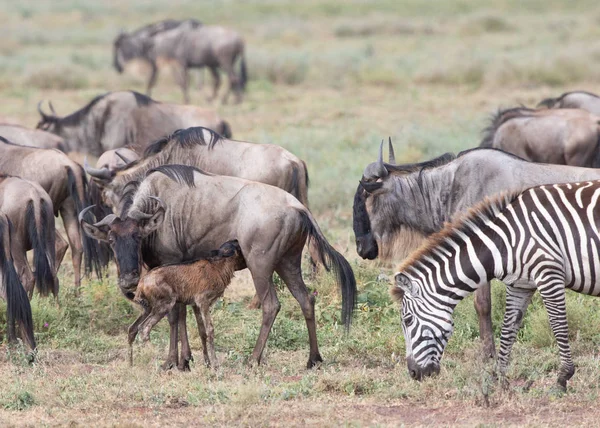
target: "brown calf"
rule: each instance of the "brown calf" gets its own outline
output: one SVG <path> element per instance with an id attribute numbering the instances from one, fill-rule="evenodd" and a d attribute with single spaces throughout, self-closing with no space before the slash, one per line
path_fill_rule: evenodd
<path id="1" fill-rule="evenodd" d="M 151 329 L 163 318 L 170 313 L 176 303 L 190 304 L 193 306 L 203 347 L 204 358 L 207 365 L 214 368 L 218 367 L 214 345 L 214 334 L 212 321 L 210 315 L 210 307 L 222 295 L 229 284 L 236 270 L 242 269 L 245 263 L 238 241 L 234 240 L 225 243 L 208 258 L 185 263 L 165 265 L 151 270 L 144 276 L 140 280 L 135 293 L 134 301 L 143 307 L 144 311 L 129 328 L 128 337 L 130 348 L 130 363 L 132 363 L 132 345 L 139 331 L 143 342 L 148 340 Z"/>

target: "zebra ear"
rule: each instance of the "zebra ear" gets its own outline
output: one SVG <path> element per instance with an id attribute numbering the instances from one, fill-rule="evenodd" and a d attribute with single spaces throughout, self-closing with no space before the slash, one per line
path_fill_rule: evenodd
<path id="1" fill-rule="evenodd" d="M 413 282 L 408 276 L 401 272 L 398 272 L 395 276 L 395 285 L 394 296 L 397 298 L 402 298 L 406 292 L 411 295 L 417 295 L 418 291 L 417 288 Z"/>

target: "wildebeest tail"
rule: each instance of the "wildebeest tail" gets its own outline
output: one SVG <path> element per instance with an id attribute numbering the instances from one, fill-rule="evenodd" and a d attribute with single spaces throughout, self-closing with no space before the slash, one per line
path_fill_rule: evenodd
<path id="1" fill-rule="evenodd" d="M 4 215 L 0 219 L 0 263 L 2 267 L 3 279 L 3 286 L 5 291 L 7 304 L 7 310 L 8 334 L 9 340 L 16 341 L 16 324 L 18 324 L 22 333 L 22 338 L 32 350 L 36 348 L 33 326 L 32 313 L 30 303 L 24 288 L 15 269 L 10 251 L 10 243 L 11 225 L 9 220 Z M 7 234 L 9 239 L 5 239 Z M 7 246 L 3 245 L 8 242 Z"/>
<path id="2" fill-rule="evenodd" d="M 357 288 L 354 274 L 350 265 L 346 259 L 329 244 L 311 214 L 306 210 L 298 210 L 302 220 L 302 225 L 304 232 L 308 235 L 308 239 L 315 241 L 321 263 L 329 272 L 332 268 L 337 277 L 337 281 L 341 288 L 342 300 L 342 322 L 348 330 L 352 320 L 352 316 L 356 301 Z"/>
<path id="3" fill-rule="evenodd" d="M 55 275 L 55 230 L 53 222 L 53 209 L 44 200 L 40 200 L 38 215 L 36 215 L 36 209 L 34 201 L 30 200 L 27 205 L 25 216 L 25 221 L 27 232 L 33 251 L 33 262 L 35 270 L 35 286 L 41 296 L 47 296 L 51 293 L 56 297 L 58 293 L 58 281 Z"/>
<path id="4" fill-rule="evenodd" d="M 102 252 L 99 243 L 86 234 L 80 228 L 80 234 L 82 238 L 83 252 L 85 263 L 85 274 L 89 277 L 94 270 L 98 278 L 101 278 L 103 270 L 106 266 L 106 264 L 103 265 Z M 79 167 L 78 171 L 73 171 L 72 167 L 67 167 L 68 184 L 69 194 L 74 202 L 77 214 L 89 205 L 87 190 L 87 180 L 82 167 Z"/>
<path id="5" fill-rule="evenodd" d="M 243 53 L 241 54 L 240 67 L 240 88 L 243 92 L 245 90 L 248 78 L 246 63 L 245 58 L 245 54 Z"/>
<path id="6" fill-rule="evenodd" d="M 307 170 L 306 165 L 302 160 L 300 164 L 294 162 L 292 165 L 292 169 L 291 180 L 289 188 L 289 192 L 297 198 L 302 204 L 308 208 L 308 197 L 307 193 L 308 181 L 308 174 Z"/>

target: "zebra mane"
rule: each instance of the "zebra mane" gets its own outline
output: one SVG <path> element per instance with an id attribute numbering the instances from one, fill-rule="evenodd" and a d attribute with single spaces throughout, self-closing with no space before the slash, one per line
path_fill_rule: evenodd
<path id="1" fill-rule="evenodd" d="M 422 246 L 416 250 L 402 262 L 396 271 L 401 272 L 411 268 L 438 247 L 448 241 L 458 237 L 463 234 L 470 235 L 474 227 L 482 227 L 494 219 L 523 192 L 519 191 L 517 192 L 504 192 L 494 196 L 484 198 L 484 200 L 475 205 L 462 215 L 450 222 L 446 222 L 443 228 L 426 239 Z"/>

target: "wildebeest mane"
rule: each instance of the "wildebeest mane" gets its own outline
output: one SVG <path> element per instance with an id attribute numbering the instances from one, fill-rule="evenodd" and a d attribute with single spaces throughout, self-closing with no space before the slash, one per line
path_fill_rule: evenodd
<path id="1" fill-rule="evenodd" d="M 209 149 L 212 149 L 222 138 L 220 134 L 208 128 L 202 127 L 193 127 L 185 129 L 180 129 L 175 131 L 171 134 L 160 139 L 148 146 L 144 152 L 144 157 L 159 153 L 166 147 L 169 142 L 173 141 L 185 148 L 190 148 L 196 145 L 207 145 Z M 205 132 L 208 132 L 209 136 L 209 140 L 205 140 Z"/>
<path id="2" fill-rule="evenodd" d="M 420 261 L 423 257 L 428 255 L 436 248 L 456 238 L 460 241 L 464 241 L 460 236 L 464 234 L 470 235 L 473 228 L 484 228 L 488 222 L 493 220 L 511 203 L 521 194 L 520 190 L 515 192 L 505 192 L 493 197 L 487 197 L 482 201 L 469 209 L 465 214 L 457 218 L 451 222 L 446 222 L 442 230 L 431 235 L 423 244 L 420 248 L 416 250 L 406 259 L 402 262 L 397 271 L 404 271 Z"/>
<path id="3" fill-rule="evenodd" d="M 177 28 L 185 22 L 189 22 L 192 24 L 192 28 L 196 28 L 202 25 L 202 23 L 196 19 L 180 20 L 171 19 L 167 19 L 154 23 L 148 24 L 134 31 L 129 35 L 133 36 L 137 36 L 141 34 L 144 34 L 148 36 L 153 36 L 159 33 Z"/>
<path id="4" fill-rule="evenodd" d="M 494 136 L 499 127 L 509 120 L 514 118 L 531 116 L 536 110 L 521 106 L 517 107 L 501 110 L 499 109 L 490 119 L 489 124 L 483 131 L 483 138 L 480 147 L 492 147 Z"/>
<path id="5" fill-rule="evenodd" d="M 501 149 L 490 147 L 483 147 L 479 146 L 481 147 L 476 147 L 464 150 L 458 153 L 459 154 L 455 157 L 458 158 L 475 151 L 493 151 L 498 152 L 511 158 L 530 163 L 534 163 L 530 161 L 512 153 L 505 151 Z"/>
<path id="6" fill-rule="evenodd" d="M 579 90 L 577 91 L 572 91 L 563 93 L 559 97 L 555 98 L 546 98 L 538 103 L 537 107 L 543 106 L 548 108 L 552 108 L 558 103 L 562 102 L 566 96 L 577 93 L 588 95 L 595 98 L 600 98 L 600 96 L 596 94 L 587 91 Z"/>
<path id="7" fill-rule="evenodd" d="M 92 99 L 87 105 L 80 109 L 62 118 L 56 118 L 61 124 L 69 126 L 78 125 L 82 120 L 86 118 L 92 108 L 100 101 L 107 96 L 111 94 L 110 92 L 103 94 L 99 95 Z"/>
<path id="8" fill-rule="evenodd" d="M 194 172 L 204 173 L 199 169 L 194 167 L 182 165 L 162 165 L 147 171 L 146 177 L 155 172 L 158 172 L 164 174 L 172 180 L 180 184 L 184 184 L 190 187 L 195 187 L 194 176 Z"/>
<path id="9" fill-rule="evenodd" d="M 446 153 L 435 158 L 430 160 L 417 163 L 413 163 L 397 165 L 393 164 L 385 164 L 386 169 L 391 173 L 397 172 L 398 173 L 407 173 L 418 172 L 427 169 L 435 168 L 446 164 L 454 160 L 457 157 L 452 153 Z"/>
<path id="10" fill-rule="evenodd" d="M 130 91 L 134 96 L 138 107 L 147 106 L 152 104 L 159 103 L 148 96 L 135 91 Z"/>

